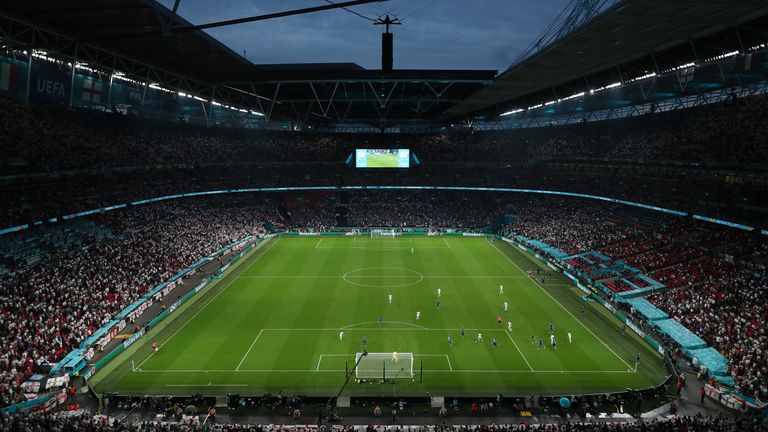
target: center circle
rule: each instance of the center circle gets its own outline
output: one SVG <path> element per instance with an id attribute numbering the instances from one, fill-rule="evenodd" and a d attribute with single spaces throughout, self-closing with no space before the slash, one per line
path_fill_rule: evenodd
<path id="1" fill-rule="evenodd" d="M 424 279 L 424 275 L 418 271 L 397 267 L 369 267 L 352 270 L 343 275 L 342 278 L 345 282 L 358 286 L 380 288 L 393 288 L 409 286 L 419 283 Z"/>

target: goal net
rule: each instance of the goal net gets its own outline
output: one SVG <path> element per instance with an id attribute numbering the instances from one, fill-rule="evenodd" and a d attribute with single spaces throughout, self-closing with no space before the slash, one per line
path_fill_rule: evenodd
<path id="1" fill-rule="evenodd" d="M 357 366 L 356 371 L 356 378 L 361 379 L 413 379 L 413 353 L 396 353 L 396 357 L 392 352 L 388 353 L 368 353 L 365 357 L 360 353 L 356 353 L 356 360 Z"/>
<path id="2" fill-rule="evenodd" d="M 373 238 L 395 238 L 396 234 L 395 230 L 393 229 L 372 229 L 370 233 L 370 237 Z"/>

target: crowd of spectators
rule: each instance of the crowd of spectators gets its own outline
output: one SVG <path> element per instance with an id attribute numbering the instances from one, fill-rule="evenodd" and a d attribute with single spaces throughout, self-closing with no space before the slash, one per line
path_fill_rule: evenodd
<path id="1" fill-rule="evenodd" d="M 497 206 L 494 197 L 487 194 L 465 194 L 453 192 L 395 192 L 391 192 L 365 194 L 349 202 L 347 223 L 351 226 L 375 227 L 404 226 L 471 228 L 489 227 L 496 217 L 501 216 L 501 211 Z"/>
<path id="2" fill-rule="evenodd" d="M 768 278 L 764 252 L 768 242 L 764 236 L 723 228 L 717 228 L 690 220 L 662 218 L 639 223 L 636 215 L 609 204 L 596 203 L 586 204 L 561 199 L 552 201 L 540 200 L 518 209 L 517 218 L 502 230 L 508 235 L 519 235 L 546 243 L 571 255 L 593 250 L 634 266 L 653 279 L 665 285 L 666 289 L 651 296 L 649 300 L 730 359 L 729 370 L 739 390 L 762 399 L 768 398 L 768 362 L 763 354 L 768 351 Z M 606 273 L 596 279 L 617 293 L 647 286 L 646 282 L 629 271 Z M 587 274 L 604 267 L 602 262 L 592 266 L 584 259 L 574 258 L 568 262 Z"/>
<path id="3" fill-rule="evenodd" d="M 274 209 L 268 206 L 209 204 L 180 201 L 133 208 L 129 211 L 109 213 L 95 217 L 102 223 L 110 226 L 113 235 L 106 236 L 86 248 L 74 247 L 39 264 L 19 269 L 0 278 L 0 405 L 18 401 L 23 397 L 20 386 L 40 365 L 55 362 L 117 313 L 156 285 L 205 256 L 246 237 L 264 233 L 263 224 L 277 218 Z"/>
<path id="4" fill-rule="evenodd" d="M 505 162 L 519 159 L 614 158 L 641 160 L 673 160 L 751 165 L 768 158 L 767 148 L 761 143 L 768 130 L 763 120 L 768 113 L 768 96 L 755 96 L 711 106 L 635 118 L 566 126 L 523 129 L 494 132 L 451 132 L 443 134 L 358 134 L 308 133 L 288 131 L 251 131 L 224 129 L 210 129 L 184 124 L 163 123 L 116 114 L 77 110 L 73 111 L 47 107 L 24 107 L 0 100 L 0 127 L 4 132 L 1 143 L 6 150 L 3 155 L 18 168 L 25 167 L 34 172 L 49 172 L 122 167 L 186 164 L 279 162 L 290 161 L 341 162 L 355 149 L 363 147 L 410 148 L 426 160 L 441 162 L 481 161 L 486 162 Z"/>
<path id="5" fill-rule="evenodd" d="M 133 200 L 203 190 L 234 189 L 258 186 L 415 185 L 499 186 L 573 191 L 623 198 L 723 218 L 755 221 L 761 218 L 749 206 L 767 205 L 768 199 L 759 177 L 730 182 L 717 168 L 723 164 L 740 169 L 764 170 L 763 164 L 749 165 L 766 159 L 763 141 L 768 96 L 758 96 L 713 106 L 637 118 L 566 126 L 487 132 L 449 132 L 437 134 L 352 134 L 210 128 L 132 118 L 124 115 L 46 107 L 27 107 L 0 100 L 0 144 L 5 150 L 0 159 L 1 199 L 5 204 L 0 212 L 0 228 L 8 227 Z M 410 170 L 355 170 L 343 164 L 357 147 L 410 147 L 422 163 Z M 659 165 L 660 160 L 677 159 L 679 170 Z M 634 161 L 615 161 L 630 156 Z"/>
<path id="6" fill-rule="evenodd" d="M 376 424 L 355 426 L 347 425 L 334 426 L 332 430 L 336 432 L 511 432 L 519 431 L 524 432 L 758 432 L 768 430 L 768 425 L 759 419 L 698 416 L 674 416 L 652 420 L 624 422 L 582 422 L 576 421 L 524 422 L 513 424 L 465 425 L 449 425 L 446 421 L 442 424 L 425 426 L 382 425 Z M 236 424 L 212 421 L 203 426 L 198 419 L 192 422 L 126 421 L 85 412 L 55 414 L 47 413 L 0 415 L 0 430 L 9 432 L 44 431 L 66 432 L 73 431 L 98 432 L 281 432 L 315 432 L 321 429 L 315 426 L 301 425 L 274 425 Z"/>

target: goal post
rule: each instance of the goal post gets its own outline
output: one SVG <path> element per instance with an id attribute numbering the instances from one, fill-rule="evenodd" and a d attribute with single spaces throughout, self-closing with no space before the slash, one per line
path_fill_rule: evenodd
<path id="1" fill-rule="evenodd" d="M 370 232 L 370 237 L 373 238 L 391 238 L 395 239 L 396 233 L 395 229 L 372 229 Z"/>
<path id="2" fill-rule="evenodd" d="M 356 362 L 357 366 L 355 372 L 357 379 L 414 379 L 413 364 L 414 360 L 413 353 L 369 353 L 365 356 L 360 352 L 356 354 Z"/>

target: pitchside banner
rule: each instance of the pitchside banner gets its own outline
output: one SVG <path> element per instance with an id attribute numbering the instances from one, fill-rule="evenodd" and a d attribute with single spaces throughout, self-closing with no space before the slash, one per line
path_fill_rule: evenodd
<path id="1" fill-rule="evenodd" d="M 30 101 L 34 103 L 45 104 L 63 104 L 69 101 L 71 78 L 71 71 L 64 65 L 45 62 L 46 63 L 33 64 L 31 74 Z"/>

